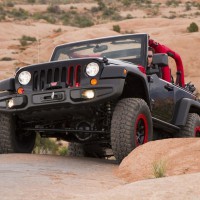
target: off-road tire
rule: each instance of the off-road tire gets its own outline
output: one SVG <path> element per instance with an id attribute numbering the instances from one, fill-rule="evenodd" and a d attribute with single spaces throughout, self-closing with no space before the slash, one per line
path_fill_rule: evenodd
<path id="1" fill-rule="evenodd" d="M 140 145 L 152 140 L 153 139 L 153 135 L 152 120 L 150 111 L 148 106 L 144 100 L 143 99 L 135 98 L 127 98 L 119 101 L 116 106 L 114 111 L 113 114 L 111 125 L 111 144 L 114 156 L 115 156 L 116 160 L 120 163 L 124 157 L 125 157 L 135 148 Z M 140 135 L 137 133 L 142 133 L 140 137 L 136 137 Z M 144 129 L 141 128 L 144 127 Z"/>
<path id="2" fill-rule="evenodd" d="M 85 156 L 85 152 L 82 144 L 71 142 L 69 142 L 68 147 L 68 156 L 77 157 L 83 157 Z"/>
<path id="3" fill-rule="evenodd" d="M 25 134 L 19 131 L 19 129 L 17 132 L 16 127 L 15 120 L 12 115 L 1 113 L 0 114 L 0 153 L 31 153 L 34 147 L 36 134 L 34 133 L 28 133 L 28 132 Z"/>
<path id="4" fill-rule="evenodd" d="M 176 137 L 200 137 L 200 116 L 198 114 L 194 113 L 189 113 L 187 119 L 187 121 L 185 125 L 186 126 L 182 126 L 180 131 L 178 132 L 180 133 L 177 133 Z"/>
<path id="5" fill-rule="evenodd" d="M 78 157 L 86 157 L 101 158 L 105 158 L 105 153 L 102 147 L 98 144 L 83 144 L 70 142 L 68 145 L 68 154 L 69 156 Z"/>

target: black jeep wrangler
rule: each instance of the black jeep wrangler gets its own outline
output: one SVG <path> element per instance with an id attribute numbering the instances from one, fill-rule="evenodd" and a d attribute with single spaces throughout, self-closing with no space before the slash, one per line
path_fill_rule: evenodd
<path id="1" fill-rule="evenodd" d="M 154 68 L 147 73 L 147 68 L 148 34 L 130 34 L 119 36 L 109 37 L 78 42 L 61 45 L 56 47 L 49 62 L 20 68 L 14 78 L 7 79 L 0 82 L 0 153 L 27 153 L 32 152 L 35 142 L 36 132 L 43 137 L 52 137 L 61 139 L 69 142 L 69 154 L 76 156 L 82 155 L 96 157 L 104 157 L 113 154 L 119 163 L 126 156 L 136 147 L 154 139 L 159 139 L 169 137 L 195 137 L 200 136 L 200 104 L 193 93 L 186 89 L 175 84 L 161 79 L 160 74 L 164 66 L 168 65 L 168 54 L 154 54 L 153 59 Z M 108 149 L 113 150 L 108 154 Z"/>

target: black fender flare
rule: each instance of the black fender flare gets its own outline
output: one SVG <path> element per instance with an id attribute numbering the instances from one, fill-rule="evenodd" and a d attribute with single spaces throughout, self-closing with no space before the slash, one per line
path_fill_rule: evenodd
<path id="1" fill-rule="evenodd" d="M 0 91 L 15 91 L 15 79 L 14 78 L 10 78 L 8 79 L 7 79 L 0 81 Z"/>
<path id="2" fill-rule="evenodd" d="M 186 123 L 188 115 L 188 113 L 196 113 L 200 115 L 200 102 L 193 100 L 194 99 L 183 98 L 179 103 L 178 107 L 175 111 L 174 120 L 172 121 L 176 122 L 174 124 L 178 126 L 184 126 Z"/>

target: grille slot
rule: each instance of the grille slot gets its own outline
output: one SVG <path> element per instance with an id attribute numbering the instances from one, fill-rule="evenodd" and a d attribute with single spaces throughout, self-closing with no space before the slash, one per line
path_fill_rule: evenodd
<path id="1" fill-rule="evenodd" d="M 50 68 L 44 69 L 40 71 L 34 71 L 33 74 L 33 91 L 37 91 L 53 89 L 56 87 L 58 88 L 69 87 L 78 87 L 80 86 L 81 78 L 81 66 L 79 65 L 75 66 L 63 67 L 57 68 L 59 67 L 54 68 Z"/>
<path id="2" fill-rule="evenodd" d="M 52 69 L 49 69 L 47 73 L 47 84 L 50 84 L 52 81 Z"/>
<path id="3" fill-rule="evenodd" d="M 74 79 L 73 81 L 74 77 L 74 69 L 71 65 L 68 69 L 68 84 L 71 88 L 73 85 L 73 83 Z"/>

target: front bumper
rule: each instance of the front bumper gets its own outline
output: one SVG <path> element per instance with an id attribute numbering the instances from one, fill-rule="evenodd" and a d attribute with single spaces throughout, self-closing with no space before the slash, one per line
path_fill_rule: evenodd
<path id="1" fill-rule="evenodd" d="M 92 104 L 103 102 L 114 99 L 118 98 L 122 94 L 124 85 L 125 79 L 113 79 L 108 83 L 99 85 L 100 86 L 79 87 L 56 89 L 37 92 L 31 92 L 23 95 L 15 94 L 3 96 L 1 94 L 0 101 L 0 111 L 9 112 L 21 112 L 31 110 L 37 110 L 46 109 L 54 107 L 63 107 L 81 105 Z M 94 98 L 89 98 L 83 96 L 83 93 L 88 90 L 92 90 L 94 93 Z"/>

